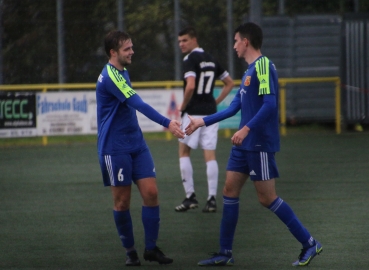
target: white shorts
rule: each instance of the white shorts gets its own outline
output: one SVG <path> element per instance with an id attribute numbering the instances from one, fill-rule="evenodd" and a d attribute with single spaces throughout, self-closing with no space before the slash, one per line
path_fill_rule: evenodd
<path id="1" fill-rule="evenodd" d="M 179 139 L 179 142 L 183 143 L 190 147 L 190 148 L 195 149 L 197 148 L 199 144 L 202 149 L 209 150 L 216 150 L 218 132 L 219 126 L 219 122 L 214 124 L 207 127 L 205 126 L 199 128 L 193 133 L 189 136 L 185 136 L 185 138 L 183 139 Z M 190 122 L 189 118 L 187 113 L 185 113 L 182 119 L 182 129 L 185 130 L 185 129 Z M 191 117 L 196 118 L 201 118 L 205 117 L 205 115 L 201 116 L 202 115 L 191 115 Z"/>

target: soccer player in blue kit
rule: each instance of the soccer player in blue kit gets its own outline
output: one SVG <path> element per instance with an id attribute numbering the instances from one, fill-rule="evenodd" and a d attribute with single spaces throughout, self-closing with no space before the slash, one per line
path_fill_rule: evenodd
<path id="1" fill-rule="evenodd" d="M 169 129 L 172 134 L 178 138 L 184 137 L 180 122 L 176 120 L 169 120 L 143 101 L 132 88 L 126 66 L 130 65 L 133 52 L 133 44 L 128 34 L 120 31 L 112 31 L 105 38 L 105 51 L 109 59 L 102 71 L 97 81 L 96 88 L 98 135 L 98 155 L 103 178 L 104 186 L 110 186 L 113 198 L 114 206 L 113 214 L 117 230 L 123 246 L 126 250 L 126 266 L 141 266 L 134 244 L 133 226 L 130 213 L 131 184 L 136 183 L 143 201 L 142 212 L 142 220 L 145 236 L 145 250 L 143 256 L 145 260 L 156 261 L 160 264 L 169 264 L 174 261 L 165 255 L 156 245 L 159 232 L 160 216 L 159 210 L 158 193 L 154 163 L 150 152 L 138 123 L 136 109 L 153 121 Z"/>
<path id="2" fill-rule="evenodd" d="M 297 261 L 291 264 L 295 266 L 307 266 L 316 255 L 322 252 L 322 245 L 312 237 L 308 230 L 304 227 L 288 204 L 276 194 L 275 180 L 279 175 L 274 154 L 280 150 L 279 124 L 278 117 L 278 78 L 276 69 L 273 63 L 260 52 L 263 37 L 262 30 L 257 24 L 249 22 L 239 26 L 235 31 L 235 49 L 239 58 L 244 58 L 249 65 L 243 76 L 240 88 L 229 107 L 223 111 L 201 118 L 194 118 L 189 116 L 191 123 L 184 129 L 187 135 L 192 134 L 198 127 L 211 125 L 234 115 L 241 109 L 241 118 L 239 129 L 231 138 L 233 145 L 227 165 L 226 180 L 223 190 L 223 211 L 220 229 L 220 250 L 210 258 L 199 262 L 199 266 L 233 265 L 232 246 L 239 213 L 239 198 L 241 190 L 249 176 L 255 187 L 259 201 L 262 205 L 272 211 L 288 228 L 291 233 L 302 245 L 302 249 Z"/>

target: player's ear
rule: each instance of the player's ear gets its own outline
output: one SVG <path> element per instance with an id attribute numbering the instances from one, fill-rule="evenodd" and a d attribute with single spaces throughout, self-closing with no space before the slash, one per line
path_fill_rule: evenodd
<path id="1" fill-rule="evenodd" d="M 117 52 L 113 49 L 110 49 L 110 55 L 111 57 L 115 55 L 116 53 Z"/>

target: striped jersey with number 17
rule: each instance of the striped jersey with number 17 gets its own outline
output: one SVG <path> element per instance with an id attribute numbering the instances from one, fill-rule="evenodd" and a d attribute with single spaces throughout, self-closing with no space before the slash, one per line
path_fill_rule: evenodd
<path id="1" fill-rule="evenodd" d="M 185 110 L 185 112 L 191 115 L 207 115 L 217 112 L 216 103 L 213 94 L 214 84 L 216 79 L 222 80 L 229 75 L 227 71 L 223 69 L 221 65 L 209 54 L 205 52 L 202 48 L 196 48 L 183 58 L 183 66 L 184 90 L 186 87 L 186 79 L 190 76 L 195 77 L 195 88 L 192 97 Z"/>

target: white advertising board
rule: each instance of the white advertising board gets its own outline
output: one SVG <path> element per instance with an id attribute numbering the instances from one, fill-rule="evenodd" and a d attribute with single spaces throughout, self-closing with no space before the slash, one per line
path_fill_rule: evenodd
<path id="1" fill-rule="evenodd" d="M 151 90 L 135 90 L 138 94 L 143 100 L 145 102 L 151 106 L 161 114 L 165 116 L 170 119 L 175 119 L 180 120 L 180 114 L 177 108 L 182 102 L 183 98 L 183 90 L 167 90 L 163 89 L 161 90 L 153 89 Z M 144 115 L 137 111 L 138 122 L 143 132 L 157 132 L 165 130 L 164 127 L 152 121 Z"/>
<path id="2" fill-rule="evenodd" d="M 97 134 L 96 102 L 96 96 L 94 91 L 83 91 L 78 92 L 58 92 L 38 93 L 36 99 L 37 121 L 37 132 L 39 136 L 66 135 L 89 134 Z"/>
<path id="3" fill-rule="evenodd" d="M 56 92 L 40 93 L 36 95 L 37 131 L 37 136 L 67 135 L 90 134 L 97 134 L 96 98 L 95 91 L 84 91 L 76 92 Z M 180 120 L 180 114 L 177 109 L 183 100 L 183 89 L 177 89 L 168 90 L 164 89 L 144 89 L 146 90 L 135 90 L 141 98 L 161 114 L 171 119 L 175 119 Z M 137 112 L 139 124 L 143 132 L 157 132 L 164 131 L 165 128 L 151 120 L 139 112 Z M 237 120 L 239 122 L 237 116 L 230 119 L 225 120 L 223 128 L 237 127 L 235 123 L 227 121 Z M 224 100 L 217 108 L 223 109 L 227 106 Z M 227 99 L 231 100 L 233 92 Z"/>
<path id="4" fill-rule="evenodd" d="M 84 91 L 82 92 L 61 92 L 43 93 L 37 94 L 36 100 L 37 116 L 37 132 L 38 136 L 66 135 L 89 134 L 97 134 L 96 100 L 95 91 Z M 159 90 L 137 90 L 138 95 L 147 103 L 160 113 L 170 119 L 176 119 L 180 120 L 180 116 L 177 107 L 182 102 L 183 96 L 182 90 L 167 90 L 163 89 Z M 141 113 L 137 112 L 138 121 L 143 132 L 153 132 L 166 130 L 162 126 L 152 121 Z"/>

